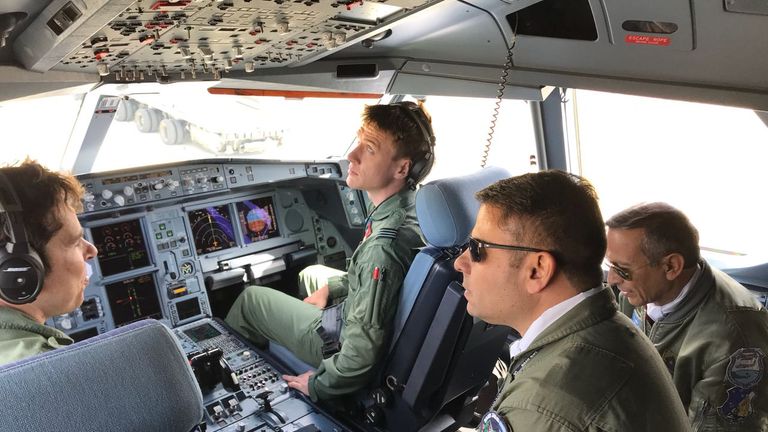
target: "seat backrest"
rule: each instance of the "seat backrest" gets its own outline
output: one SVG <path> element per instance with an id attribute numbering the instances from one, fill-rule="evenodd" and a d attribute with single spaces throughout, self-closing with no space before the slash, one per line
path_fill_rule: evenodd
<path id="1" fill-rule="evenodd" d="M 461 246 L 466 242 L 473 227 L 479 207 L 474 193 L 493 183 L 509 176 L 508 172 L 499 168 L 487 168 L 471 175 L 434 181 L 422 187 L 417 194 L 416 207 L 420 226 L 428 244 L 416 257 L 405 278 L 397 314 L 391 350 L 382 370 L 382 387 L 378 390 L 391 396 L 383 396 L 367 417 L 376 417 L 381 426 L 391 430 L 417 430 L 432 422 L 441 422 L 441 429 L 447 421 L 459 424 L 467 419 L 460 417 L 472 414 L 471 401 L 489 375 L 509 331 L 506 327 L 493 327 L 474 319 L 466 313 L 466 301 L 459 281 L 461 276 L 453 267 L 454 260 L 461 252 Z"/>
<path id="2" fill-rule="evenodd" d="M 172 333 L 164 326 L 155 320 L 144 320 L 100 335 L 69 346 L 0 366 L 0 392 L 2 399 L 0 406 L 0 432 L 36 432 L 46 430 L 99 431 L 169 431 L 190 432 L 203 419 L 203 405 L 201 393 L 187 360 Z"/>

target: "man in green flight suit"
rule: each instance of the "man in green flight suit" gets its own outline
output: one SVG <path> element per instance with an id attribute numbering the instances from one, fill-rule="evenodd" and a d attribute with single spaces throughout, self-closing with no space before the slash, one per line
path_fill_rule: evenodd
<path id="1" fill-rule="evenodd" d="M 508 372 L 491 410 L 482 417 L 478 431 L 688 431 L 687 419 L 666 368 L 651 344 L 618 309 L 611 290 L 603 285 L 601 264 L 606 247 L 606 235 L 595 191 L 589 182 L 577 176 L 557 171 L 547 171 L 505 179 L 477 193 L 481 205 L 467 249 L 456 261 L 455 268 L 462 272 L 468 313 L 489 323 L 511 326 L 523 336 L 509 348 L 512 358 Z"/>
<path id="2" fill-rule="evenodd" d="M 0 365 L 73 343 L 72 339 L 59 330 L 43 325 L 47 318 L 73 311 L 83 302 L 84 289 L 88 285 L 89 269 L 88 261 L 96 255 L 97 249 L 83 238 L 83 231 L 75 212 L 81 210 L 82 185 L 71 175 L 52 172 L 35 162 L 28 160 L 18 166 L 0 168 L 0 198 L 4 211 L 0 239 L 5 250 L 26 255 L 27 242 L 32 255 L 39 256 L 39 274 L 43 279 L 40 289 L 35 286 L 28 289 L 27 283 L 38 276 L 25 275 L 20 278 L 17 272 L 21 269 L 33 269 L 34 266 L 18 265 L 12 255 L 5 255 L 0 268 L 14 273 L 11 279 L 2 276 L 0 290 Z M 13 210 L 14 202 L 20 204 L 20 209 Z"/>
<path id="3" fill-rule="evenodd" d="M 607 221 L 608 233 L 607 264 L 609 268 L 608 282 L 617 288 L 622 309 L 651 340 L 667 365 L 694 431 L 768 431 L 768 380 L 765 376 L 768 351 L 768 312 L 748 290 L 723 272 L 713 268 L 700 256 L 698 231 L 681 211 L 665 203 L 657 202 L 637 205 L 616 214 Z"/>
<path id="4" fill-rule="evenodd" d="M 372 203 L 363 240 L 351 257 L 347 272 L 330 278 L 303 301 L 265 287 L 253 286 L 246 288 L 229 311 L 226 322 L 261 347 L 271 340 L 285 346 L 306 363 L 318 366 L 315 372 L 310 371 L 298 376 L 283 376 L 289 386 L 309 395 L 315 401 L 336 399 L 362 388 L 369 383 L 376 362 L 384 356 L 389 343 L 402 281 L 417 251 L 423 244 L 415 213 L 415 185 L 427 175 L 432 166 L 434 139 L 430 118 L 421 105 L 409 102 L 386 105 L 374 105 L 366 107 L 356 146 L 348 155 L 349 166 L 347 184 L 352 188 L 366 191 Z"/>

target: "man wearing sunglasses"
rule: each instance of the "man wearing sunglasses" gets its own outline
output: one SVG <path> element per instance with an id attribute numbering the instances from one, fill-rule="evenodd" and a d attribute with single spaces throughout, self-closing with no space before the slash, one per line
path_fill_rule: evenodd
<path id="1" fill-rule="evenodd" d="M 595 191 L 589 182 L 579 177 L 558 171 L 546 171 L 502 180 L 477 193 L 481 206 L 466 251 L 456 260 L 455 268 L 462 273 L 468 313 L 489 323 L 506 325 L 516 329 L 522 337 L 510 349 L 512 358 L 500 391 L 489 412 L 484 415 L 478 428 L 482 431 L 561 431 L 565 430 L 682 431 L 689 429 L 686 416 L 666 368 L 651 344 L 617 308 L 612 292 L 602 285 L 601 263 L 606 249 L 606 235 Z"/>
<path id="2" fill-rule="evenodd" d="M 748 290 L 725 274 L 711 267 L 700 257 L 698 232 L 682 212 L 668 204 L 656 202 L 634 206 L 615 215 L 608 220 L 606 264 L 608 271 L 607 281 L 618 290 L 622 309 L 653 342 L 673 377 L 674 383 L 695 430 L 768 430 L 768 378 L 764 378 L 768 349 L 768 313 Z"/>

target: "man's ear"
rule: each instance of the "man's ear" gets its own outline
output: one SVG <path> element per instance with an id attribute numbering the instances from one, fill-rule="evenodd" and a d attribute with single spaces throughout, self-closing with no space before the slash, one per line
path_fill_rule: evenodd
<path id="1" fill-rule="evenodd" d="M 397 169 L 395 173 L 395 179 L 402 179 L 407 177 L 412 163 L 410 159 L 404 158 L 398 161 Z"/>
<path id="2" fill-rule="evenodd" d="M 685 264 L 684 258 L 681 254 L 677 253 L 673 253 L 668 255 L 663 259 L 661 264 L 665 273 L 666 279 L 671 281 L 675 279 L 680 275 L 684 268 Z"/>
<path id="3" fill-rule="evenodd" d="M 530 254 L 529 258 L 525 260 L 523 265 L 527 267 L 528 278 L 527 291 L 531 294 L 538 293 L 547 287 L 553 279 L 556 271 L 556 262 L 553 256 L 547 252 L 539 252 L 534 254 Z"/>

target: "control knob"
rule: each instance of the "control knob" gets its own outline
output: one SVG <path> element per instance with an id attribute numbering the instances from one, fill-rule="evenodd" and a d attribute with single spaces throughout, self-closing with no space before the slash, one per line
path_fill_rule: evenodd
<path id="1" fill-rule="evenodd" d="M 65 315 L 60 321 L 59 323 L 61 328 L 65 330 L 69 330 L 72 329 L 73 325 L 72 321 L 70 317 Z"/>
<path id="2" fill-rule="evenodd" d="M 133 187 L 129 186 L 125 186 L 123 189 L 123 192 L 125 196 L 132 196 L 134 192 Z"/>
<path id="3" fill-rule="evenodd" d="M 119 206 L 124 206 L 125 204 L 125 199 L 122 195 L 118 194 L 116 194 L 115 196 L 114 194 L 113 201 Z"/>
<path id="4" fill-rule="evenodd" d="M 101 193 L 102 198 L 106 199 L 110 199 L 113 195 L 113 192 L 108 189 L 104 189 Z"/>
<path id="5" fill-rule="evenodd" d="M 223 183 L 224 181 L 224 177 L 222 176 L 213 176 L 215 177 L 211 177 L 211 182 L 214 183 Z"/>

